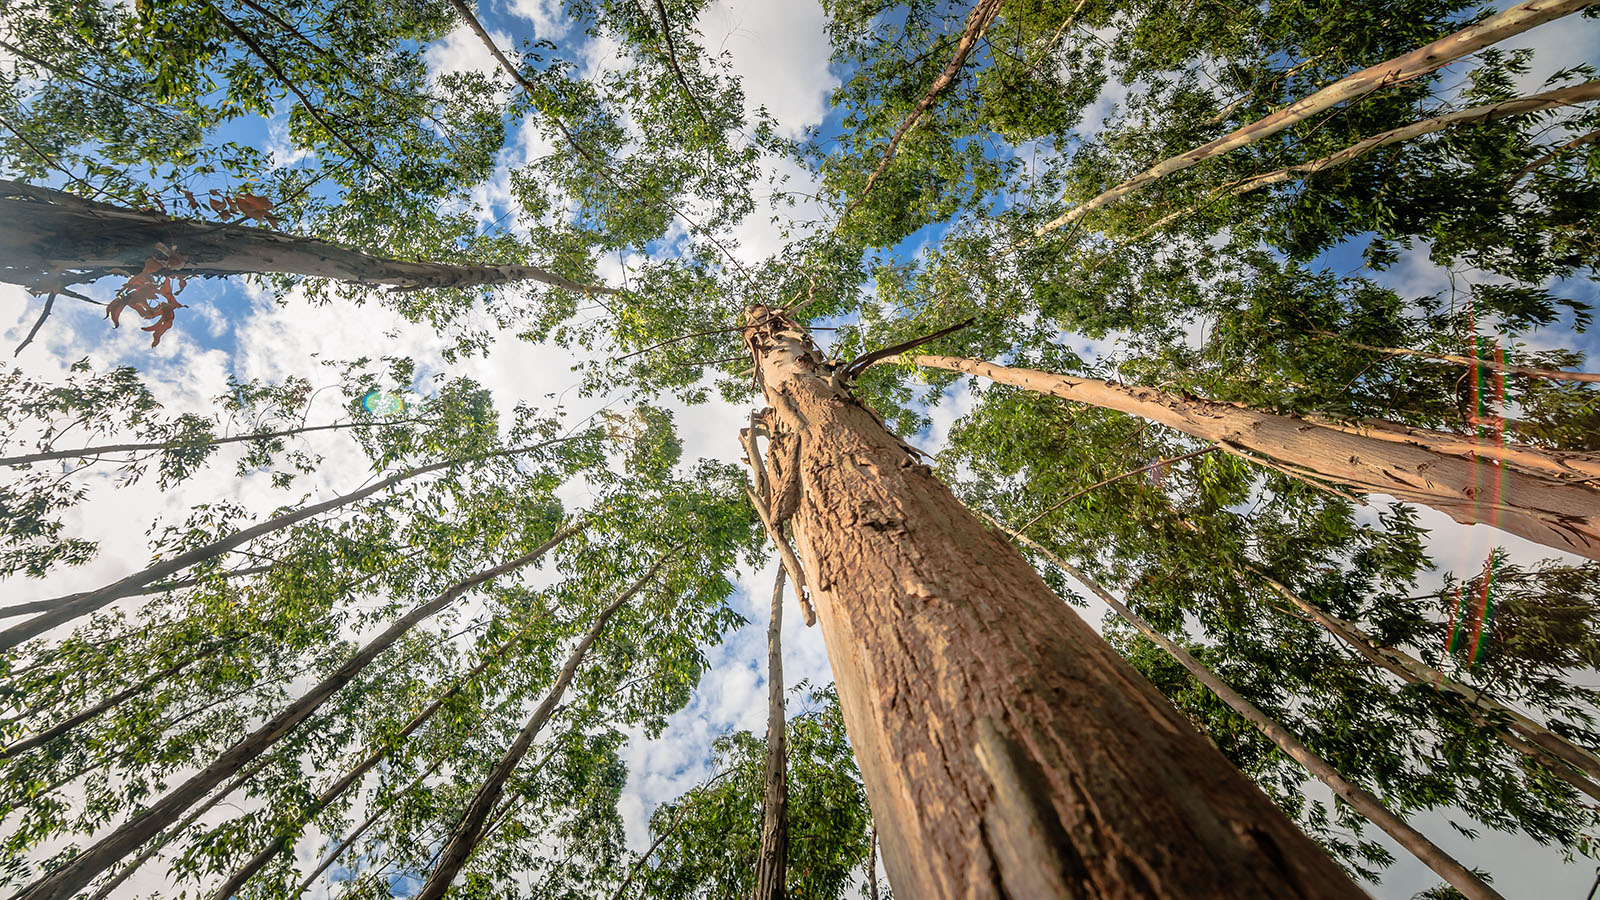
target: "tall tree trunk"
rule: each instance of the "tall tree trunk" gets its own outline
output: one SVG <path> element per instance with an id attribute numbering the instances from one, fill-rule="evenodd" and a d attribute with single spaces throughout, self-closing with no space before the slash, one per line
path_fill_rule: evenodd
<path id="1" fill-rule="evenodd" d="M 784 900 L 788 838 L 787 821 L 786 745 L 787 729 L 784 696 L 781 641 L 782 603 L 785 570 L 780 566 L 775 578 L 768 634 L 769 714 L 763 800 L 763 821 L 760 846 L 755 869 L 753 900 Z"/>
<path id="2" fill-rule="evenodd" d="M 442 850 L 439 862 L 413 900 L 440 900 L 448 890 L 484 834 L 487 819 L 503 792 L 505 785 L 558 705 L 588 650 L 598 638 L 612 616 L 632 597 L 649 583 L 664 564 L 679 552 L 679 547 L 663 555 L 640 577 L 599 613 L 592 627 L 572 650 L 544 699 L 473 797 L 461 819 Z"/>
<path id="3" fill-rule="evenodd" d="M 47 611 L 81 596 L 81 594 L 47 600 L 33 601 L 0 608 L 0 618 L 7 618 Z M 192 587 L 200 582 L 200 578 L 188 578 L 170 582 L 147 585 L 129 596 L 139 596 Z M 266 564 L 218 572 L 216 576 L 224 579 L 242 577 L 264 573 L 275 569 L 274 565 Z M 11 675 L 21 674 L 24 670 L 18 670 Z"/>
<path id="4" fill-rule="evenodd" d="M 402 742 L 432 718 L 448 700 L 479 677 L 492 664 L 503 657 L 512 644 L 525 636 L 533 624 L 542 621 L 542 616 L 527 621 L 517 632 L 498 646 L 470 670 L 458 678 L 428 706 L 413 716 L 402 728 L 326 789 L 299 816 L 294 828 L 280 833 L 265 847 L 236 871 L 230 878 L 212 892 L 212 900 L 227 900 L 238 892 L 254 875 L 271 862 L 312 819 L 356 784 L 371 770 L 401 746 Z"/>
<path id="5" fill-rule="evenodd" d="M 571 438 L 561 438 L 534 446 L 517 448 L 435 463 L 403 471 L 355 491 L 280 515 L 152 565 L 102 588 L 51 600 L 47 612 L 0 631 L 0 652 L 6 651 L 27 640 L 66 622 L 91 613 L 120 599 L 137 595 L 144 587 L 189 567 L 219 556 L 260 537 L 334 509 L 354 503 L 402 482 L 464 463 L 531 452 Z"/>
<path id="6" fill-rule="evenodd" d="M 1371 422 L 1349 425 L 1257 411 L 1241 406 L 1074 376 L 1065 376 L 957 357 L 920 355 L 914 361 L 922 366 L 981 375 L 1001 383 L 1146 418 L 1231 450 L 1259 454 L 1322 479 L 1432 507 L 1465 524 L 1485 523 L 1548 546 L 1600 561 L 1600 487 L 1588 479 L 1600 476 L 1600 459 L 1579 454 L 1565 454 L 1523 445 L 1501 445 L 1464 436 Z"/>
<path id="7" fill-rule="evenodd" d="M 13 900 L 68 900 L 86 887 L 99 874 L 173 822 L 204 795 L 261 754 L 319 709 L 323 704 L 418 623 L 439 612 L 463 594 L 502 575 L 532 563 L 580 528 L 576 524 L 564 529 L 535 550 L 459 582 L 426 603 L 415 608 L 368 643 L 337 670 L 310 689 L 280 714 L 229 748 L 211 764 L 88 849 L 15 895 Z"/>
<path id="8" fill-rule="evenodd" d="M 433 763 L 404 787 L 392 794 L 388 803 L 381 805 L 377 804 L 367 818 L 348 834 L 326 855 L 321 863 L 302 880 L 295 891 L 291 896 L 291 900 L 296 900 L 305 893 L 322 873 L 336 862 L 338 858 L 383 816 L 400 797 L 421 785 L 425 780 L 443 765 L 446 758 L 442 757 Z"/>
<path id="9" fill-rule="evenodd" d="M 771 405 L 774 441 L 793 441 L 798 469 L 792 490 L 774 491 L 777 516 L 792 519 L 849 730 L 896 895 L 920 898 L 1272 898 L 1356 898 L 1365 894 L 1058 597 L 1010 544 L 991 533 L 853 396 L 795 320 L 760 305 L 747 310 L 746 334 L 758 383 Z"/>
<path id="10" fill-rule="evenodd" d="M 197 807 L 177 825 L 165 831 L 155 839 L 136 857 L 126 864 L 91 896 L 90 900 L 105 900 L 140 867 L 174 839 L 185 831 L 212 809 L 253 777 L 272 757 L 261 757 L 248 766 L 231 781 L 204 803 Z"/>
<path id="11" fill-rule="evenodd" d="M 1353 623 L 1331 615 L 1261 570 L 1252 566 L 1253 573 L 1307 616 L 1369 661 L 1391 672 L 1409 684 L 1425 685 L 1457 697 L 1470 709 L 1478 711 L 1480 721 L 1498 720 L 1505 724 L 1495 729 L 1503 735 L 1508 728 L 1515 736 L 1509 743 L 1524 753 L 1529 743 L 1541 751 L 1547 766 L 1559 772 L 1563 761 L 1600 783 L 1600 756 L 1575 744 L 1475 688 L 1455 680 L 1401 650 L 1381 644 Z M 1588 787 L 1585 793 L 1600 794 L 1594 787 Z"/>
<path id="12" fill-rule="evenodd" d="M 1377 797 L 1344 779 L 1330 763 L 1299 741 L 1292 733 L 1234 690 L 1213 671 L 1108 592 L 1097 581 L 1040 544 L 991 520 L 994 524 L 1084 585 L 1122 618 L 1173 657 L 1192 676 L 1324 784 L 1470 900 L 1504 900 L 1501 894 L 1484 882 L 1477 875 L 1385 807 Z"/>
<path id="13" fill-rule="evenodd" d="M 374 427 L 386 427 L 398 424 L 413 424 L 415 420 L 351 422 L 299 427 L 268 432 L 250 433 L 192 441 L 178 440 L 159 442 L 135 442 L 92 446 L 76 449 L 57 449 L 8 457 L 0 457 L 0 466 L 16 466 L 62 459 L 84 459 L 112 453 L 157 451 L 202 448 L 247 441 L 268 440 L 324 431 Z"/>
<path id="14" fill-rule="evenodd" d="M 329 278 L 352 283 L 386 285 L 407 289 L 463 287 L 535 281 L 575 291 L 616 293 L 611 289 L 578 283 L 538 267 L 522 265 L 475 266 L 412 262 L 375 256 L 317 239 L 293 236 L 261 228 L 184 219 L 102 203 L 45 188 L 0 179 L 0 281 L 29 285 L 62 276 L 69 284 L 115 274 L 137 275 L 162 243 L 177 250 L 187 263 L 170 275 L 219 276 L 274 273 Z"/>
<path id="15" fill-rule="evenodd" d="M 1581 10 L 1595 0 L 1531 0 L 1512 7 L 1486 19 L 1404 55 L 1354 73 L 1274 113 L 1194 149 L 1162 161 L 1143 172 L 1072 208 L 1057 218 L 1034 229 L 1037 237 L 1070 223 L 1092 211 L 1169 175 L 1278 133 L 1321 112 L 1390 85 L 1431 73 L 1455 60 L 1544 23 Z"/>

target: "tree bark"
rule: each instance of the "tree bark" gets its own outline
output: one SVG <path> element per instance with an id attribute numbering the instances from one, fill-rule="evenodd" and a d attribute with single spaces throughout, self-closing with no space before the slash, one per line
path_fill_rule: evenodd
<path id="1" fill-rule="evenodd" d="M 763 821 L 760 846 L 755 869 L 753 900 L 784 900 L 788 838 L 787 821 L 786 743 L 787 733 L 783 682 L 781 632 L 784 571 L 780 565 L 775 580 L 768 633 L 769 715 L 762 809 Z"/>
<path id="2" fill-rule="evenodd" d="M 1600 782 L 1600 756 L 1573 743 L 1473 687 L 1452 679 L 1401 650 L 1381 644 L 1352 623 L 1329 614 L 1263 571 L 1252 566 L 1253 572 L 1304 614 L 1371 662 L 1389 671 L 1408 683 L 1428 686 L 1460 698 L 1469 708 L 1479 711 L 1480 720 L 1499 719 L 1505 723 L 1495 728 L 1503 733 L 1507 728 L 1522 739 L 1507 742 L 1525 753 L 1527 744 L 1537 747 L 1546 757 L 1542 760 L 1548 767 L 1560 771 L 1562 761 Z M 1599 793 L 1590 787 L 1586 792 L 1592 795 Z"/>
<path id="3" fill-rule="evenodd" d="M 321 240 L 290 235 L 262 228 L 185 219 L 98 202 L 45 188 L 0 179 L 0 281 L 32 286 L 65 273 L 70 283 L 116 274 L 136 275 L 156 252 L 158 243 L 177 249 L 187 265 L 166 275 L 222 277 L 245 274 L 288 274 L 407 289 L 484 286 L 534 281 L 574 291 L 615 294 L 612 289 L 578 283 L 538 267 L 523 265 L 475 266 L 403 261 L 371 255 Z"/>
<path id="4" fill-rule="evenodd" d="M 310 689 L 280 714 L 228 749 L 211 764 L 89 848 L 17 894 L 13 900 L 67 900 L 83 890 L 99 874 L 173 822 L 205 794 L 255 759 L 307 718 L 418 623 L 439 612 L 463 594 L 502 575 L 532 563 L 580 528 L 575 525 L 565 528 L 537 549 L 459 582 L 426 603 L 415 608 L 369 642 L 337 670 Z"/>
<path id="5" fill-rule="evenodd" d="M 1129 194 L 1161 178 L 1278 133 L 1291 126 L 1325 110 L 1393 84 L 1430 73 L 1455 60 L 1554 19 L 1579 11 L 1595 0 L 1529 0 L 1404 55 L 1354 73 L 1274 113 L 1194 149 L 1168 159 L 1077 206 L 1033 231 L 1036 238 L 1076 220 L 1089 212 Z"/>
<path id="6" fill-rule="evenodd" d="M 1600 487 L 1576 479 L 1600 476 L 1600 460 L 1579 454 L 1562 454 L 1524 445 L 1497 444 L 1464 436 L 1375 422 L 1348 425 L 1256 411 L 1242 406 L 1074 376 L 1064 376 L 956 357 L 920 355 L 914 361 L 922 366 L 981 375 L 1000 383 L 1143 417 L 1231 450 L 1256 453 L 1325 480 L 1435 508 L 1464 524 L 1484 523 L 1550 547 L 1600 560 Z"/>
<path id="7" fill-rule="evenodd" d="M 792 517 L 845 717 L 880 836 L 886 868 L 897 896 L 981 900 L 1005 898 L 1355 898 L 1365 894 L 1056 595 L 1013 547 L 987 530 L 845 387 L 796 321 L 759 305 L 747 311 L 746 337 L 777 436 L 798 441 L 800 488 Z"/>
<path id="8" fill-rule="evenodd" d="M 1299 741 L 1293 734 L 1237 692 L 1178 643 L 1170 639 L 1110 593 L 1094 579 L 1043 546 L 1017 532 L 1013 532 L 991 519 L 994 524 L 1084 585 L 1117 614 L 1174 658 L 1186 671 L 1276 745 L 1285 754 L 1296 761 L 1352 807 L 1471 900 L 1505 900 L 1502 896 L 1473 872 L 1389 810 L 1377 797 L 1344 779 L 1330 763 Z"/>
<path id="9" fill-rule="evenodd" d="M 0 652 L 4 652 L 61 624 L 91 613 L 115 601 L 140 594 L 151 583 L 226 553 L 255 539 L 325 512 L 354 503 L 402 482 L 464 463 L 530 452 L 571 438 L 561 438 L 534 446 L 517 448 L 435 463 L 400 472 L 353 492 L 283 514 L 150 566 L 102 588 L 50 600 L 48 611 L 0 631 Z"/>
<path id="10" fill-rule="evenodd" d="M 544 699 L 473 797 L 461 819 L 442 850 L 439 862 L 413 900 L 440 900 L 449 889 L 455 878 L 482 837 L 487 819 L 503 792 L 505 785 L 558 705 L 588 650 L 599 637 L 610 618 L 633 596 L 647 585 L 661 567 L 677 553 L 677 548 L 663 555 L 640 577 L 599 613 L 592 627 L 571 652 Z"/>

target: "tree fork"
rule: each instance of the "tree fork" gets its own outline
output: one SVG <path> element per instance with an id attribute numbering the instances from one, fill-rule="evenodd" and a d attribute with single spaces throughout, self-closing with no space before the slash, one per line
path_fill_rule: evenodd
<path id="1" fill-rule="evenodd" d="M 1354 898 L 1366 895 L 1150 685 L 1069 609 L 1010 544 L 989 531 L 842 386 L 797 321 L 758 305 L 746 310 L 746 341 L 777 432 L 799 441 L 800 499 L 792 525 L 812 588 L 843 711 L 880 834 L 884 863 L 898 895 L 920 898 Z"/>
<path id="2" fill-rule="evenodd" d="M 1470 900 L 1504 900 L 1503 896 L 1472 871 L 1388 809 L 1376 796 L 1345 779 L 1332 764 L 1309 748 L 1275 720 L 1234 690 L 1211 669 L 1107 591 L 1098 581 L 1038 543 L 986 516 L 995 525 L 1085 586 L 1112 610 L 1167 653 L 1206 688 L 1335 793 Z"/>
<path id="3" fill-rule="evenodd" d="M 1591 479 L 1600 473 L 1600 462 L 1591 457 L 1550 452 L 1526 445 L 1502 445 L 1465 436 L 1373 422 L 1349 425 L 1260 411 L 1238 405 L 1076 376 L 1066 376 L 958 357 L 919 354 L 914 361 L 919 366 L 980 375 L 1000 383 L 1145 418 L 1203 440 L 1252 452 L 1368 493 L 1380 493 L 1433 508 L 1464 524 L 1484 523 L 1550 547 L 1600 560 L 1600 489 Z"/>

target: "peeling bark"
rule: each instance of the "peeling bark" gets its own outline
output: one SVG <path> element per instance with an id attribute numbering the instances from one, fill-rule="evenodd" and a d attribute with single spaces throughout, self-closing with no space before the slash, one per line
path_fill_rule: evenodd
<path id="1" fill-rule="evenodd" d="M 1203 440 L 1261 455 L 1292 469 L 1369 493 L 1380 493 L 1436 509 L 1465 524 L 1484 523 L 1553 548 L 1600 560 L 1600 489 L 1592 479 L 1600 475 L 1600 459 L 1588 455 L 1547 451 L 1531 446 L 1478 441 L 1471 437 L 1370 421 L 1352 425 L 1256 411 L 1241 406 L 1150 389 L 947 356 L 918 355 L 916 365 L 980 375 L 1000 383 L 1149 419 Z"/>
<path id="2" fill-rule="evenodd" d="M 1173 641 L 1107 591 L 1096 580 L 1036 542 L 991 520 L 994 524 L 1084 585 L 1129 624 L 1163 649 L 1206 688 L 1346 802 L 1470 900 L 1504 900 L 1503 896 L 1453 857 L 1388 809 L 1376 796 L 1346 780 L 1333 765 L 1299 741 L 1292 733 L 1242 696 L 1177 642 Z"/>
<path id="3" fill-rule="evenodd" d="M 784 569 L 780 567 L 775 579 L 768 633 L 768 657 L 769 671 L 767 748 L 762 809 L 763 819 L 760 847 L 755 870 L 753 900 L 784 900 L 788 836 L 787 821 L 786 742 L 786 719 L 783 686 L 781 633 Z"/>
<path id="4" fill-rule="evenodd" d="M 0 179 L 0 281 L 33 286 L 62 275 L 68 284 L 110 275 L 137 275 L 160 243 L 178 249 L 187 265 L 165 275 L 224 277 L 245 274 L 287 274 L 406 289 L 469 287 L 534 281 L 574 291 L 611 294 L 613 289 L 582 284 L 537 267 L 522 265 L 475 266 L 403 261 L 371 255 L 321 240 L 290 235 L 261 228 L 184 219 L 89 200 L 66 193 Z"/>
<path id="5" fill-rule="evenodd" d="M 1010 544 L 990 532 L 844 388 L 795 320 L 754 306 L 746 332 L 758 383 L 771 405 L 773 430 L 799 441 L 800 501 L 792 524 L 812 590 L 848 728 L 880 835 L 885 865 L 897 896 L 981 900 L 1008 898 L 1355 898 L 1365 894 L 1064 603 Z"/>

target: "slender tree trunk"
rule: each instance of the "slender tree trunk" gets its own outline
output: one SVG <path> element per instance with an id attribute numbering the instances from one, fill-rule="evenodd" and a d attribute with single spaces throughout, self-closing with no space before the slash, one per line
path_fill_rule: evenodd
<path id="1" fill-rule="evenodd" d="M 441 900 L 483 835 L 486 820 L 501 796 L 505 785 L 558 705 L 588 650 L 598 638 L 612 616 L 633 596 L 648 584 L 662 566 L 679 551 L 673 550 L 662 556 L 640 577 L 599 613 L 592 627 L 571 652 L 545 698 L 475 794 L 442 851 L 439 862 L 413 900 Z"/>
<path id="2" fill-rule="evenodd" d="M 747 311 L 747 335 L 758 383 L 771 405 L 775 440 L 796 440 L 799 484 L 791 500 L 774 501 L 781 518 L 791 513 L 845 717 L 882 843 L 885 866 L 897 896 L 920 898 L 1242 898 L 1355 898 L 1364 893 L 1057 596 L 1013 547 L 987 530 L 844 386 L 795 320 L 759 305 Z"/>
<path id="3" fill-rule="evenodd" d="M 195 809 L 174 827 L 164 832 L 154 840 L 136 857 L 125 865 L 92 896 L 89 900 L 105 900 L 139 868 L 175 838 L 180 835 L 212 809 L 255 775 L 265 764 L 267 759 L 263 758 L 256 761 L 242 771 L 232 780 L 203 804 Z"/>
<path id="4" fill-rule="evenodd" d="M 157 563 L 102 588 L 51 600 L 48 612 L 0 631 L 0 652 L 8 651 L 23 642 L 66 622 L 91 613 L 120 599 L 137 595 L 144 587 L 194 565 L 215 558 L 255 539 L 328 511 L 354 503 L 402 482 L 464 463 L 530 452 L 570 438 L 563 438 L 533 446 L 500 451 L 430 464 L 395 474 L 356 491 L 277 516 L 214 541 Z"/>
<path id="5" fill-rule="evenodd" d="M 372 751 L 358 764 L 322 792 L 308 808 L 301 812 L 294 828 L 280 833 L 266 846 L 213 892 L 211 900 L 226 900 L 236 894 L 254 875 L 271 862 L 312 819 L 356 784 L 371 770 L 401 746 L 402 742 L 432 718 L 450 698 L 479 677 L 489 666 L 503 657 L 512 644 L 526 635 L 529 629 L 541 617 L 530 620 L 511 637 L 502 643 L 465 674 L 459 677 L 427 707 L 417 713 L 398 732 Z"/>
<path id="6" fill-rule="evenodd" d="M 786 745 L 787 729 L 784 696 L 781 641 L 782 606 L 784 571 L 780 565 L 775 580 L 768 633 L 769 695 L 769 714 L 763 800 L 763 822 L 760 847 L 755 870 L 753 900 L 784 900 L 788 838 L 787 819 Z"/>
<path id="7" fill-rule="evenodd" d="M 0 466 L 17 466 L 52 460 L 90 458 L 112 453 L 158 451 L 207 447 L 247 441 L 268 440 L 324 431 L 371 427 L 386 427 L 398 424 L 412 424 L 411 419 L 398 422 L 353 422 L 319 425 L 191 441 L 177 440 L 173 441 L 111 444 L 72 449 L 53 450 L 8 457 L 0 457 Z"/>
<path id="8" fill-rule="evenodd" d="M 1429 686 L 1457 697 L 1470 708 L 1480 712 L 1480 718 L 1502 720 L 1505 724 L 1496 731 L 1510 730 L 1522 740 L 1512 742 L 1513 747 L 1525 742 L 1585 773 L 1589 778 L 1600 780 L 1600 756 L 1573 743 L 1473 687 L 1452 679 L 1401 650 L 1380 644 L 1353 623 L 1331 615 L 1261 570 L 1251 566 L 1254 573 L 1304 614 L 1371 662 L 1389 671 L 1408 683 Z M 1559 770 L 1560 762 L 1548 759 L 1546 765 Z"/>
<path id="9" fill-rule="evenodd" d="M 1375 149 L 1462 124 L 1483 124 L 1518 115 L 1600 99 L 1600 82 L 1590 82 L 1515 99 L 1495 102 L 1430 118 L 1368 137 L 1333 154 L 1308 162 L 1253 176 L 1218 190 L 1229 195 L 1239 195 L 1343 165 Z M 1209 201 L 1173 212 L 1146 228 L 1144 233 L 1156 230 L 1213 202 Z M 1569 380 L 1600 380 L 1600 376 L 1578 377 Z M 1555 377 L 1580 375 L 1584 373 L 1557 373 Z"/>
<path id="10" fill-rule="evenodd" d="M 1394 356 L 1418 356 L 1453 363 L 1471 368 L 1481 367 L 1505 373 L 1540 379 L 1600 383 L 1600 373 L 1554 370 L 1504 363 L 1491 359 L 1480 359 L 1473 357 L 1400 348 L 1382 347 L 1344 339 L 1342 335 L 1324 331 L 1312 331 L 1317 335 L 1340 339 L 1350 346 L 1369 351 Z"/>
<path id="11" fill-rule="evenodd" d="M 433 763 L 408 784 L 392 795 L 389 803 L 376 807 L 364 821 L 342 839 L 314 870 L 301 881 L 290 900 L 295 900 L 306 892 L 321 874 L 338 860 L 337 859 L 383 816 L 400 797 L 421 785 L 426 778 L 438 770 L 444 762 L 444 757 Z"/>
<path id="12" fill-rule="evenodd" d="M 0 618 L 7 618 L 47 611 L 83 595 L 71 595 L 67 597 L 22 603 L 13 606 L 0 608 Z M 172 582 L 153 584 L 140 589 L 129 596 L 139 596 L 192 587 L 201 581 L 197 578 L 189 578 Z M 264 573 L 275 569 L 275 565 L 268 564 L 218 572 L 217 576 L 225 579 L 243 577 Z"/>
<path id="13" fill-rule="evenodd" d="M 16 900 L 67 900 L 83 890 L 96 876 L 176 820 L 210 790 L 256 758 L 311 715 L 386 650 L 420 622 L 437 613 L 465 593 L 500 576 L 532 563 L 580 528 L 576 524 L 562 530 L 535 550 L 457 583 L 425 604 L 418 606 L 364 646 L 341 667 L 318 683 L 282 712 L 228 749 L 207 767 L 85 851 L 14 896 Z"/>
<path id="14" fill-rule="evenodd" d="M 1600 460 L 1582 455 L 1550 452 L 1526 445 L 1501 445 L 1464 436 L 1371 422 L 1347 425 L 1257 411 L 1236 405 L 1074 376 L 1064 376 L 957 357 L 918 355 L 917 365 L 980 375 L 1008 385 L 1143 417 L 1229 449 L 1259 454 L 1319 478 L 1434 508 L 1465 524 L 1486 523 L 1530 540 L 1593 559 L 1600 559 L 1600 489 L 1594 481 L 1563 480 L 1561 476 L 1600 477 Z"/>
<path id="15" fill-rule="evenodd" d="M 0 179 L 0 281 L 29 285 L 58 277 L 74 283 L 114 274 L 138 275 L 161 243 L 176 249 L 187 263 L 169 274 L 191 276 L 227 276 L 245 274 L 289 274 L 408 289 L 462 287 L 535 281 L 575 291 L 615 293 L 612 289 L 581 284 L 536 267 L 523 265 L 475 266 L 412 262 L 378 257 L 316 239 L 293 236 L 261 228 L 189 220 L 97 202 L 50 189 Z"/>
<path id="16" fill-rule="evenodd" d="M 879 900 L 879 892 L 876 874 L 877 846 L 877 837 L 876 828 L 869 833 L 869 852 L 866 862 L 866 883 L 868 900 Z"/>
<path id="17" fill-rule="evenodd" d="M 201 653 L 192 655 L 159 671 L 83 710 L 35 734 L 9 746 L 0 749 L 0 758 L 10 758 L 44 744 L 101 715 L 163 680 L 177 674 L 200 658 L 218 649 L 223 644 L 215 643 L 202 649 Z"/>
<path id="18" fill-rule="evenodd" d="M 1517 5 L 1409 53 L 1352 74 L 1272 114 L 1199 147 L 1168 159 L 1075 207 L 1034 230 L 1038 237 L 1072 222 L 1092 211 L 1169 175 L 1270 136 L 1312 116 L 1383 87 L 1431 73 L 1457 59 L 1552 20 L 1579 11 L 1595 0 L 1534 0 Z"/>
<path id="19" fill-rule="evenodd" d="M 1276 745 L 1285 754 L 1299 763 L 1359 813 L 1373 823 L 1470 900 L 1504 900 L 1501 894 L 1488 885 L 1473 872 L 1393 813 L 1374 795 L 1344 779 L 1330 763 L 1306 746 L 1276 721 L 1235 691 L 1212 670 L 1194 657 L 1181 645 L 1167 637 L 1102 587 L 1097 581 L 1040 544 L 989 519 L 997 526 L 1087 587 L 1118 615 L 1163 649 L 1197 680 Z"/>

